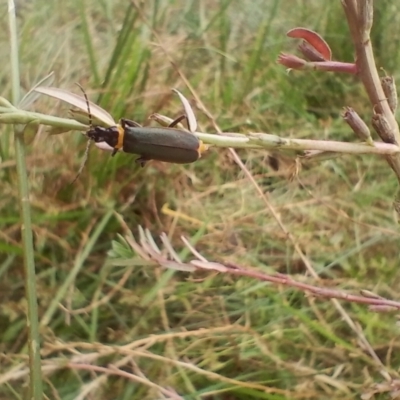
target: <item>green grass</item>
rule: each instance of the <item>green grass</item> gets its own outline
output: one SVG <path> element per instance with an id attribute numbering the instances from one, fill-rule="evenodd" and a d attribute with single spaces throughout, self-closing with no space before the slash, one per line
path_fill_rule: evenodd
<path id="1" fill-rule="evenodd" d="M 179 237 L 184 234 L 208 260 L 237 263 L 266 272 L 276 271 L 315 283 L 311 278 L 304 278 L 306 265 L 228 150 L 211 150 L 193 165 L 181 166 L 153 162 L 141 170 L 126 153 L 113 158 L 93 148 L 86 169 L 73 187 L 69 185 L 79 168 L 86 144 L 80 132 L 49 136 L 42 128 L 28 149 L 28 159 L 41 330 L 45 395 L 50 399 L 149 399 L 172 398 L 173 392 L 185 399 L 356 399 L 375 384 L 386 383 L 379 371 L 387 370 L 398 380 L 399 361 L 396 319 L 392 314 L 377 314 L 358 304 L 341 303 L 349 316 L 359 326 L 384 367 L 375 362 L 330 300 L 307 297 L 302 292 L 253 280 L 209 272 L 173 272 L 141 263 L 122 263 L 134 256 L 119 235 L 132 231 L 136 236 L 139 224 L 149 229 L 155 237 L 165 231 L 184 260 L 191 260 Z M 267 132 L 302 138 L 356 141 L 339 117 L 343 106 L 352 106 L 368 121 L 372 114 L 361 85 L 352 77 L 322 73 L 287 72 L 275 62 L 280 51 L 295 52 L 295 42 L 285 37 L 285 32 L 296 26 L 314 28 L 331 44 L 335 60 L 353 61 L 353 53 L 340 1 L 261 0 L 243 3 L 235 0 L 165 1 L 146 2 L 142 8 L 147 24 L 125 1 L 30 2 L 21 1 L 18 16 L 20 35 L 21 86 L 24 92 L 54 69 L 57 86 L 76 91 L 74 82 L 82 83 L 89 95 L 117 119 L 122 116 L 144 123 L 151 113 L 178 116 L 182 107 L 169 90 L 174 86 L 191 99 L 190 93 L 151 32 L 155 28 L 165 49 L 189 81 L 222 130 L 242 132 Z M 237 151 L 311 265 L 324 280 L 318 284 L 355 292 L 365 288 L 390 298 L 398 299 L 399 234 L 392 205 L 397 181 L 385 161 L 376 157 L 347 156 L 308 165 L 293 182 L 287 179 L 291 163 L 284 159 L 278 172 L 270 168 L 266 151 Z M 0 144 L 0 399 L 23 399 L 27 380 L 26 323 L 15 154 L 10 127 L 1 125 Z M 398 79 L 399 13 L 388 1 L 376 2 L 376 28 L 371 35 L 376 43 L 377 64 Z M 3 12 L 0 49 L 3 60 L 0 76 L 3 96 L 10 98 L 10 75 L 7 19 Z M 67 116 L 67 107 L 42 96 L 34 109 L 58 116 Z M 196 108 L 201 132 L 216 132 L 211 121 Z M 161 211 L 166 203 L 172 211 L 167 215 Z"/>

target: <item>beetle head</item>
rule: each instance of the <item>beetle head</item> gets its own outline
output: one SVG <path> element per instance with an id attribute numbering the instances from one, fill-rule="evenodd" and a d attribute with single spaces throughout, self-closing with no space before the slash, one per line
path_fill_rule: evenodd
<path id="1" fill-rule="evenodd" d="M 110 127 L 106 128 L 98 126 L 94 126 L 86 132 L 87 137 L 97 143 L 103 142 L 107 143 L 110 147 L 115 148 L 118 143 L 119 134 L 120 134 L 117 126 Z"/>

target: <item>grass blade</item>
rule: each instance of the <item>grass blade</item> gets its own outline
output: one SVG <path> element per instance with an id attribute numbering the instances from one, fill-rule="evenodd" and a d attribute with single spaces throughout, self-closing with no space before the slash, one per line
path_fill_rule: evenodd
<path id="1" fill-rule="evenodd" d="M 14 126 L 15 148 L 15 153 L 18 179 L 21 222 L 21 232 L 23 249 L 25 288 L 28 307 L 27 321 L 28 335 L 29 371 L 30 369 L 29 398 L 36 400 L 41 400 L 43 397 L 41 368 L 40 347 L 40 341 L 38 319 L 38 311 L 36 287 L 36 279 L 33 244 L 33 236 L 31 220 L 31 212 L 29 198 L 29 187 L 27 177 L 26 156 L 25 152 L 24 133 L 20 126 Z M 16 23 L 15 4 L 13 0 L 8 0 L 8 12 L 10 33 L 11 59 L 12 98 L 15 105 L 19 103 L 20 97 L 20 83 L 17 28 Z"/>

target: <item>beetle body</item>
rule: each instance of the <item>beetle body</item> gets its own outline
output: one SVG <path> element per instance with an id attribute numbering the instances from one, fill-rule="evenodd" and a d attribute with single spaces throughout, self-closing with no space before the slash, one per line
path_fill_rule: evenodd
<path id="1" fill-rule="evenodd" d="M 134 121 L 125 119 L 121 119 L 120 124 L 107 128 L 96 126 L 92 127 L 87 133 L 88 138 L 97 143 L 106 142 L 113 150 L 113 156 L 119 150 L 129 153 L 136 154 L 140 156 L 136 161 L 143 165 L 150 160 L 155 160 L 172 163 L 184 164 L 194 162 L 200 158 L 203 144 L 196 136 L 189 132 L 169 127 L 142 127 Z"/>

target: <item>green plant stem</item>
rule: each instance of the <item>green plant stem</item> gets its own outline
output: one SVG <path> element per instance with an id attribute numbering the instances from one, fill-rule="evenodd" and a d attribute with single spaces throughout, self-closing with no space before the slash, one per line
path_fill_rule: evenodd
<path id="1" fill-rule="evenodd" d="M 61 118 L 53 116 L 46 115 L 38 113 L 19 110 L 13 111 L 8 110 L 6 113 L 0 114 L 0 119 L 0 123 L 13 124 L 26 124 L 32 121 L 38 121 L 40 124 L 54 127 L 61 128 L 68 130 L 77 130 L 81 131 L 85 130 L 89 127 L 72 119 Z M 3 108 L 0 106 L 0 113 L 2 112 Z"/>
<path id="2" fill-rule="evenodd" d="M 400 146 L 379 142 L 373 142 L 373 145 L 364 143 L 356 143 L 336 141 L 320 140 L 304 139 L 284 138 L 276 135 L 264 133 L 251 133 L 247 135 L 243 135 L 235 133 L 226 133 L 226 135 L 220 135 L 196 132 L 195 134 L 207 144 L 211 144 L 218 147 L 247 148 L 263 148 L 272 150 L 278 150 L 307 151 L 311 150 L 352 154 L 375 154 L 384 155 L 400 153 Z"/>
<path id="3" fill-rule="evenodd" d="M 29 366 L 30 370 L 30 383 L 29 388 L 30 392 L 29 399 L 42 400 L 43 395 L 41 369 L 40 346 L 40 341 L 38 319 L 38 312 L 36 290 L 36 279 L 34 257 L 33 240 L 28 182 L 25 155 L 25 148 L 23 130 L 18 126 L 14 126 L 15 152 L 18 179 L 20 210 L 21 208 L 21 232 L 24 255 L 25 288 L 26 292 L 28 311 L 27 315 L 28 337 Z M 20 82 L 18 52 L 18 43 L 15 13 L 15 5 L 13 0 L 8 0 L 8 7 L 11 50 L 11 68 L 12 90 L 12 98 L 14 105 L 18 104 L 20 97 Z"/>
<path id="4" fill-rule="evenodd" d="M 365 154 L 390 155 L 400 153 L 400 147 L 394 144 L 379 142 L 372 142 L 372 144 L 322 140 L 288 138 L 266 133 L 250 133 L 246 135 L 237 133 L 226 133 L 223 135 L 199 132 L 193 133 L 206 144 L 221 147 L 264 149 L 301 151 L 312 150 L 350 154 Z M 0 123 L 11 124 L 27 124 L 35 120 L 40 124 L 68 130 L 72 130 L 85 131 L 88 126 L 72 119 L 63 118 L 32 112 L 4 107 L 0 107 Z"/>

